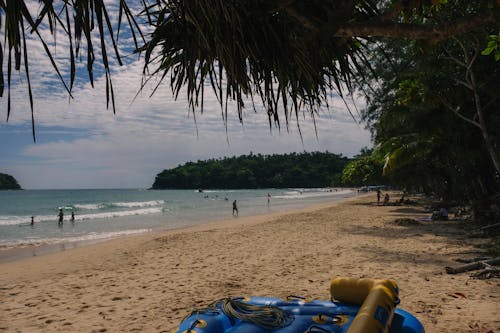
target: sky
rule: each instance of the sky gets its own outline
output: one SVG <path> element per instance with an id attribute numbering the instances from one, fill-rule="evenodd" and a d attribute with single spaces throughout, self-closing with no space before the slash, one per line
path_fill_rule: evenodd
<path id="1" fill-rule="evenodd" d="M 154 95 L 150 96 L 153 85 L 148 86 L 138 94 L 141 83 L 143 63 L 138 57 L 130 54 L 130 41 L 125 33 L 121 33 L 120 40 L 122 54 L 127 55 L 124 66 L 119 66 L 112 60 L 112 80 L 115 93 L 116 113 L 106 107 L 105 81 L 101 65 L 97 64 L 93 89 L 87 79 L 84 60 L 78 63 L 78 78 L 70 99 L 41 46 L 33 37 L 28 41 L 30 74 L 35 100 L 36 144 L 33 140 L 31 130 L 31 114 L 28 101 L 27 82 L 23 72 L 14 72 L 11 90 L 12 109 L 7 123 L 7 90 L 0 100 L 0 172 L 13 175 L 24 189 L 126 188 L 149 188 L 158 172 L 192 161 L 249 154 L 276 154 L 309 151 L 328 151 L 350 157 L 358 153 L 362 147 L 371 146 L 370 135 L 363 125 L 355 122 L 341 99 L 333 96 L 328 109 L 322 108 L 316 118 L 316 131 L 311 117 L 307 114 L 299 117 L 302 136 L 298 133 L 296 120 L 292 119 L 288 128 L 269 128 L 267 114 L 257 105 L 257 112 L 247 102 L 242 125 L 239 121 L 235 105 L 230 105 L 226 130 L 220 107 L 214 95 L 205 92 L 204 113 L 196 112 L 196 121 L 188 108 L 185 96 L 181 93 L 178 99 L 174 99 L 167 80 Z M 69 71 L 68 42 L 58 32 L 55 45 L 49 45 L 60 67 L 63 77 L 67 79 Z M 116 1 L 107 1 L 110 13 L 117 12 L 113 7 Z M 354 99 L 355 106 L 362 107 L 364 101 Z M 35 13 L 38 8 L 35 1 L 30 9 Z"/>

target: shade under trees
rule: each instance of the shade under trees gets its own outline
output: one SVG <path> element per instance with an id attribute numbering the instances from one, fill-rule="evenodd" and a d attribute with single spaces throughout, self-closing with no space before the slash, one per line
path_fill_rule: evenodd
<path id="1" fill-rule="evenodd" d="M 375 149 L 369 157 L 384 163 L 384 174 L 391 183 L 407 189 L 413 189 L 436 195 L 447 203 L 472 204 L 480 210 L 499 209 L 500 198 L 499 194 L 500 182 L 499 174 L 495 164 L 500 152 L 500 100 L 497 93 L 500 88 L 500 65 L 491 57 L 479 57 L 480 35 L 469 34 L 466 40 L 454 39 L 430 48 L 412 40 L 400 41 L 386 40 L 373 50 L 370 58 L 374 76 L 365 81 L 360 79 L 359 84 L 368 90 L 368 106 L 362 113 L 373 134 Z"/>

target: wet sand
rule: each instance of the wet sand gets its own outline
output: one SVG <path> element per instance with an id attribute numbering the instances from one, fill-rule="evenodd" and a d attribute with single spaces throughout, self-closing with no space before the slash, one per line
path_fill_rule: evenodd
<path id="1" fill-rule="evenodd" d="M 457 222 L 452 221 L 399 225 L 393 222 L 399 218 L 416 218 L 428 215 L 420 206 L 375 206 L 375 195 L 371 193 L 338 203 L 318 205 L 296 212 L 238 218 L 186 229 L 118 239 L 59 252 L 0 264 L 0 332 L 170 332 L 176 328 L 180 320 L 195 308 L 202 307 L 221 297 L 247 295 L 283 297 L 293 294 L 319 299 L 329 299 L 328 289 L 331 279 L 338 276 L 396 279 L 400 288 L 401 307 L 411 312 L 421 320 L 428 332 L 500 332 L 500 283 L 498 279 L 482 280 L 471 278 L 469 273 L 448 276 L 443 267 L 460 265 L 454 259 L 479 257 L 482 253 L 475 245 L 483 240 L 468 238 Z"/>

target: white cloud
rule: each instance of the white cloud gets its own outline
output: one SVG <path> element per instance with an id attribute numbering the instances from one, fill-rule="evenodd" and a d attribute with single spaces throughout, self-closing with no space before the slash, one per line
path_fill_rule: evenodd
<path id="1" fill-rule="evenodd" d="M 197 132 L 193 116 L 189 114 L 185 100 L 174 101 L 168 88 L 164 88 L 151 98 L 145 93 L 134 99 L 140 80 L 140 64 L 136 63 L 113 75 L 118 109 L 116 116 L 110 110 L 106 110 L 103 83 L 98 81 L 94 90 L 87 86 L 75 90 L 75 99 L 69 103 L 67 98 L 57 96 L 44 99 L 42 105 L 37 106 L 36 118 L 40 129 L 39 136 L 51 136 L 62 128 L 66 131 L 74 129 L 77 135 L 83 129 L 88 135 L 83 139 L 80 134 L 73 139 L 35 144 L 25 148 L 22 154 L 34 162 L 19 168 L 27 187 L 47 188 L 104 187 L 148 187 L 152 184 L 155 174 L 163 169 L 194 160 L 253 153 L 271 154 L 298 151 L 327 151 L 349 155 L 357 153 L 361 147 L 369 144 L 369 134 L 358 126 L 351 118 L 340 101 L 334 101 L 330 110 L 322 110 L 316 119 L 318 138 L 310 115 L 300 119 L 302 141 L 298 132 L 295 119 L 290 120 L 289 130 L 269 128 L 267 116 L 264 112 L 255 113 L 247 108 L 244 112 L 244 124 L 240 125 L 235 109 L 229 114 L 226 133 L 219 104 L 213 96 L 207 95 L 204 114 L 197 113 Z M 45 127 L 57 125 L 56 130 L 46 130 Z"/>
<path id="2" fill-rule="evenodd" d="M 142 63 L 138 60 L 120 68 L 113 67 L 112 78 L 116 96 L 117 114 L 113 116 L 112 109 L 106 109 L 105 83 L 103 76 L 96 78 L 94 90 L 89 83 L 79 82 L 73 92 L 74 99 L 70 100 L 55 77 L 50 64 L 39 46 L 33 46 L 34 52 L 30 53 L 31 74 L 33 85 L 38 90 L 35 102 L 35 116 L 40 143 L 24 146 L 15 159 L 2 163 L 27 188 L 45 188 L 150 187 L 157 172 L 193 160 L 253 153 L 268 154 L 307 151 L 328 151 L 351 156 L 370 143 L 370 134 L 353 121 L 339 97 L 332 100 L 330 110 L 322 109 L 316 119 L 318 138 L 309 114 L 299 119 L 302 133 L 302 140 L 298 133 L 295 119 L 291 118 L 288 133 L 283 124 L 280 132 L 275 128 L 269 129 L 267 115 L 261 109 L 254 113 L 249 102 L 244 112 L 244 124 L 240 125 L 234 104 L 230 107 L 226 132 L 218 102 L 213 94 L 207 93 L 204 103 L 204 114 L 196 113 L 197 129 L 192 115 L 188 110 L 186 100 L 182 97 L 174 102 L 169 86 L 165 83 L 152 98 L 150 85 L 134 100 L 141 83 Z M 10 121 L 13 125 L 30 123 L 31 119 L 25 85 L 16 85 L 13 90 L 13 110 Z M 58 41 L 58 61 L 64 62 L 64 52 L 68 45 Z M 4 111 L 6 99 L 2 98 L 0 102 Z"/>

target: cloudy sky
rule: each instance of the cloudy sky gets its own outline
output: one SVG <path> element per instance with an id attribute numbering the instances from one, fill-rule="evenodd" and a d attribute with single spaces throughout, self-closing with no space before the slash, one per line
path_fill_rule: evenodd
<path id="1" fill-rule="evenodd" d="M 165 85 L 150 98 L 151 86 L 136 97 L 142 78 L 142 62 L 135 56 L 127 56 L 124 67 L 113 66 L 112 77 L 117 103 L 117 114 L 106 108 L 105 80 L 98 64 L 95 74 L 95 87 L 91 88 L 84 71 L 85 62 L 79 63 L 79 77 L 71 100 L 56 75 L 40 44 L 33 40 L 29 44 L 30 73 L 35 97 L 36 144 L 32 139 L 26 79 L 22 72 L 13 74 L 11 114 L 7 123 L 7 90 L 0 100 L 0 172 L 12 174 L 25 189 L 74 188 L 145 188 L 151 186 L 156 174 L 164 169 L 191 161 L 253 153 L 270 154 L 309 151 L 328 151 L 353 157 L 363 146 L 371 146 L 369 133 L 354 121 L 340 98 L 332 98 L 330 109 L 322 109 L 316 120 L 317 137 L 311 117 L 300 118 L 302 140 L 298 132 L 295 120 L 290 123 L 289 130 L 269 127 L 266 113 L 258 109 L 256 114 L 250 106 L 244 112 L 243 125 L 239 122 L 235 106 L 231 106 L 226 130 L 218 103 L 213 95 L 206 94 L 203 114 L 196 112 L 196 123 L 188 110 L 184 95 L 174 101 L 169 86 Z M 59 32 L 56 46 L 50 46 L 60 65 L 63 76 L 68 78 L 68 44 Z M 121 36 L 121 45 L 131 45 Z M 123 55 L 129 54 L 129 49 L 123 48 Z M 111 0 L 109 11 L 114 12 Z M 36 6 L 30 9 L 36 12 Z M 356 102 L 359 108 L 362 102 Z"/>

